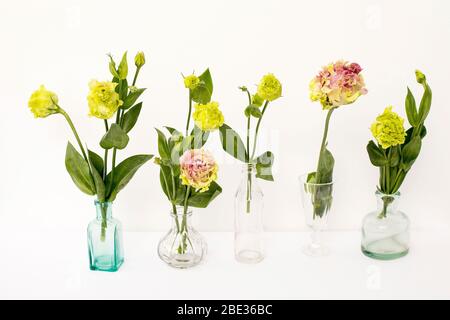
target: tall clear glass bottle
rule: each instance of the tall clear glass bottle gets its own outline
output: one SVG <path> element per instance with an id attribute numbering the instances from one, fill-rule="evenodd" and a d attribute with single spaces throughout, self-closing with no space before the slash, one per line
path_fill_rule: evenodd
<path id="1" fill-rule="evenodd" d="M 405 256 L 409 251 L 409 234 L 410 222 L 408 217 L 402 212 L 398 210 L 398 205 L 400 197 L 400 193 L 387 195 L 377 191 L 376 194 L 378 206 L 377 210 L 368 214 L 363 221 L 361 250 L 367 256 L 375 259 L 384 260 L 393 260 Z"/>
<path id="2" fill-rule="evenodd" d="M 259 186 L 256 176 L 256 168 L 254 164 L 244 164 L 242 171 L 242 176 L 240 184 L 235 195 L 235 257 L 237 261 L 244 263 L 257 263 L 263 260 L 265 255 L 264 249 L 263 228 L 263 194 Z"/>
<path id="3" fill-rule="evenodd" d="M 95 203 L 97 216 L 88 226 L 87 233 L 90 265 L 90 269 L 93 270 L 113 272 L 118 271 L 124 261 L 124 257 L 122 235 L 122 226 L 120 222 L 112 217 L 112 202 L 100 202 L 96 200 Z"/>

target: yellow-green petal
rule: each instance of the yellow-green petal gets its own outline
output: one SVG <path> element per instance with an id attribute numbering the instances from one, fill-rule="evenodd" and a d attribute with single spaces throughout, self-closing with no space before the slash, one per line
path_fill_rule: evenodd
<path id="1" fill-rule="evenodd" d="M 44 85 L 41 85 L 38 90 L 37 90 L 31 94 L 28 104 L 30 111 L 34 114 L 35 118 L 44 118 L 59 111 L 59 107 L 57 106 L 58 100 L 57 95 L 53 92 L 46 89 Z"/>

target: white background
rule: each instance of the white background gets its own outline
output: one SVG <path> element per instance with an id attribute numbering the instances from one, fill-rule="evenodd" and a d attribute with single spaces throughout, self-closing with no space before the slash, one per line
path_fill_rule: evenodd
<path id="1" fill-rule="evenodd" d="M 137 50 L 143 50 L 148 58 L 137 85 L 148 88 L 143 97 L 144 107 L 125 152 L 119 152 L 119 159 L 137 153 L 156 153 L 155 127 L 167 125 L 183 129 L 187 110 L 187 96 L 180 73 L 201 72 L 207 67 L 211 69 L 215 87 L 213 99 L 219 101 L 228 124 L 242 132 L 246 123 L 243 113 L 247 98 L 236 88 L 244 84 L 253 90 L 263 73 L 272 72 L 283 82 L 283 97 L 271 104 L 263 122 L 259 151 L 270 149 L 276 154 L 275 183 L 260 182 L 265 194 L 265 226 L 270 231 L 300 230 L 305 228 L 299 197 L 297 176 L 314 168 L 323 128 L 325 113 L 318 104 L 308 101 L 308 83 L 323 65 L 340 58 L 361 63 L 369 92 L 352 105 L 343 107 L 333 114 L 328 144 L 335 156 L 336 201 L 329 227 L 335 230 L 358 230 L 363 216 L 375 208 L 374 194 L 379 173 L 369 162 L 365 147 L 370 137 L 369 127 L 375 116 L 391 103 L 402 116 L 407 84 L 420 99 L 423 90 L 415 83 L 414 71 L 417 67 L 426 74 L 434 94 L 432 108 L 427 124 L 429 134 L 424 142 L 422 152 L 401 189 L 403 194 L 401 208 L 411 217 L 415 229 L 439 229 L 450 224 L 448 205 L 450 172 L 448 87 L 450 47 L 450 1 L 377 1 L 373 0 L 319 1 L 131 1 L 19 1 L 2 1 L 0 5 L 1 72 L 0 161 L 0 225 L 8 230 L 83 229 L 94 216 L 93 200 L 76 189 L 64 167 L 65 142 L 74 139 L 64 119 L 58 115 L 35 120 L 27 107 L 28 97 L 41 83 L 58 94 L 61 106 L 70 113 L 84 142 L 99 151 L 98 143 L 105 127 L 100 120 L 88 117 L 86 98 L 89 79 L 109 80 L 106 53 L 111 52 L 118 60 L 125 49 L 133 57 Z M 160 189 L 157 166 L 150 163 L 143 167 L 116 200 L 113 211 L 128 231 L 166 230 L 169 224 L 168 203 Z M 207 146 L 220 162 L 220 180 L 224 193 L 205 210 L 196 210 L 197 225 L 201 231 L 232 231 L 234 194 L 240 179 L 240 165 L 221 151 L 216 134 Z"/>

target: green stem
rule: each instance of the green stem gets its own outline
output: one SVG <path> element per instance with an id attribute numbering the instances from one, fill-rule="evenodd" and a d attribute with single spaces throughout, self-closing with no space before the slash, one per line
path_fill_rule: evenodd
<path id="1" fill-rule="evenodd" d="M 404 170 L 399 170 L 399 172 L 396 177 L 392 193 L 394 193 L 398 191 L 404 179 L 407 172 L 403 171 Z"/>
<path id="2" fill-rule="evenodd" d="M 104 154 L 104 163 L 103 178 L 104 182 L 106 179 L 107 172 L 108 156 L 108 149 L 105 149 Z M 105 131 L 108 132 L 109 128 L 108 121 L 106 118 L 104 121 L 105 127 Z"/>
<path id="3" fill-rule="evenodd" d="M 132 86 L 135 86 L 139 72 L 140 72 L 140 68 L 139 66 L 136 70 L 132 84 Z"/>
<path id="4" fill-rule="evenodd" d="M 105 241 L 106 235 L 107 221 L 107 217 L 106 210 L 107 210 L 104 205 L 104 203 L 102 203 L 100 204 L 101 208 L 102 219 L 101 226 L 101 232 L 100 239 L 103 243 Z"/>
<path id="5" fill-rule="evenodd" d="M 183 218 L 183 222 L 181 227 L 182 231 L 185 231 L 186 225 L 186 218 L 188 207 L 188 201 L 191 188 L 192 187 L 188 186 L 187 185 L 186 190 L 184 202 Z"/>
<path id="6" fill-rule="evenodd" d="M 171 172 L 172 188 L 172 199 L 175 200 L 176 198 L 176 191 L 175 180 L 175 176 L 173 168 L 171 168 Z"/>
<path id="7" fill-rule="evenodd" d="M 269 103 L 269 101 L 266 101 L 263 108 L 261 117 L 258 120 L 255 132 L 253 148 L 252 154 L 250 158 L 250 160 L 253 160 L 256 150 L 258 133 L 259 133 L 259 128 L 263 117 Z"/>
<path id="8" fill-rule="evenodd" d="M 169 192 L 168 197 L 172 204 L 172 210 L 176 224 L 177 229 L 177 233 L 180 233 L 180 227 L 179 225 L 177 211 L 176 206 L 173 202 L 175 198 L 175 194 L 173 192 L 173 196 L 169 195 L 171 194 Z M 168 190 L 168 182 L 165 175 L 163 173 L 163 178 L 166 190 Z M 173 174 L 172 176 L 172 184 L 173 182 Z M 173 188 L 173 190 L 175 193 L 175 188 Z"/>
<path id="9" fill-rule="evenodd" d="M 379 219 L 386 218 L 387 216 L 387 212 L 388 206 L 394 202 L 395 198 L 391 196 L 387 195 L 382 197 L 383 204 L 383 208 L 379 215 L 378 216 Z"/>
<path id="10" fill-rule="evenodd" d="M 181 227 L 182 239 L 182 245 L 181 254 L 185 254 L 187 246 L 187 244 L 186 240 L 188 240 L 187 235 L 187 219 L 188 201 L 191 188 L 189 185 L 186 189 L 186 192 L 184 202 L 183 215 Z"/>
<path id="11" fill-rule="evenodd" d="M 380 179 L 379 177 L 380 190 L 385 190 L 384 179 L 384 167 L 380 167 Z"/>
<path id="12" fill-rule="evenodd" d="M 117 149 L 115 148 L 113 148 L 112 164 L 111 177 L 109 186 L 109 190 L 112 186 L 113 178 L 114 178 L 114 174 L 116 163 L 116 159 Z M 116 121 L 115 123 L 120 125 L 121 119 L 121 109 L 119 109 L 116 114 Z M 110 190 L 107 191 L 109 192 L 107 192 L 109 195 Z"/>
<path id="13" fill-rule="evenodd" d="M 252 169 L 250 164 L 248 164 L 247 169 L 247 186 L 246 205 L 246 213 L 250 213 L 251 211 L 251 199 L 252 181 Z"/>
<path id="14" fill-rule="evenodd" d="M 87 163 L 88 161 L 88 160 L 87 156 L 80 139 L 75 127 L 71 119 L 67 113 L 61 108 L 58 105 L 59 110 L 59 114 L 60 113 L 64 116 L 68 123 L 75 137 L 83 155 L 83 156 Z"/>
<path id="15" fill-rule="evenodd" d="M 251 168 L 247 167 L 248 172 L 247 173 L 247 181 L 246 208 L 246 212 L 249 213 L 251 212 L 251 174 L 250 169 Z M 247 135 L 246 139 L 247 145 L 246 163 L 248 164 L 249 162 L 250 142 L 250 134 L 251 118 L 249 115 L 247 123 Z"/>
<path id="16" fill-rule="evenodd" d="M 174 215 L 178 235 L 180 232 L 180 225 L 178 219 L 177 211 L 176 206 L 175 204 L 172 204 L 172 210 Z"/>
<path id="17" fill-rule="evenodd" d="M 120 117 L 120 127 L 123 127 L 124 118 L 123 116 L 125 112 L 125 110 L 121 109 L 119 109 Z"/>
<path id="18" fill-rule="evenodd" d="M 388 164 L 386 166 L 386 190 L 389 195 L 391 192 L 390 170 L 390 166 L 391 152 L 391 148 L 389 148 L 387 156 L 388 162 Z M 385 152 L 385 150 L 382 151 Z"/>
<path id="19" fill-rule="evenodd" d="M 246 141 L 246 150 L 247 148 L 246 157 L 246 162 L 249 163 L 250 143 L 250 133 L 251 121 L 251 117 L 249 116 L 247 120 L 247 124 Z"/>
<path id="20" fill-rule="evenodd" d="M 187 120 L 186 127 L 186 137 L 188 136 L 189 130 L 190 121 L 192 109 L 192 101 L 191 90 L 189 90 L 189 108 Z"/>
<path id="21" fill-rule="evenodd" d="M 316 175 L 316 183 L 320 183 L 321 181 L 318 180 L 319 176 L 319 170 L 320 164 L 322 160 L 323 153 L 326 147 L 327 139 L 329 128 L 329 124 L 331 116 L 334 110 L 334 108 L 333 108 L 328 111 L 326 118 L 325 126 L 322 140 L 321 144 L 319 157 L 317 166 Z"/>

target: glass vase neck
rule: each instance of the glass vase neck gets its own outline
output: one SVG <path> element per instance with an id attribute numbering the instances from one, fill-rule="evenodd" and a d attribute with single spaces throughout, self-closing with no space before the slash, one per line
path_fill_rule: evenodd
<path id="1" fill-rule="evenodd" d="M 96 207 L 96 214 L 97 220 L 111 219 L 112 217 L 112 202 L 103 202 L 96 200 L 95 199 L 94 203 Z"/>
<path id="2" fill-rule="evenodd" d="M 381 212 L 393 212 L 397 211 L 399 200 L 401 195 L 399 191 L 394 194 L 385 194 L 379 191 L 376 191 L 375 194 L 377 199 L 377 203 L 378 209 Z"/>
<path id="3" fill-rule="evenodd" d="M 170 212 L 170 215 L 173 217 L 179 217 L 184 216 L 185 212 L 185 208 L 182 206 L 176 206 L 175 208 L 176 212 L 175 213 L 173 207 Z M 186 212 L 186 216 L 188 217 L 192 216 L 192 208 L 188 207 L 187 206 Z"/>
<path id="4" fill-rule="evenodd" d="M 256 175 L 256 164 L 250 163 L 244 163 L 242 166 L 242 171 L 240 171 L 244 174 L 250 174 L 254 176 Z"/>

